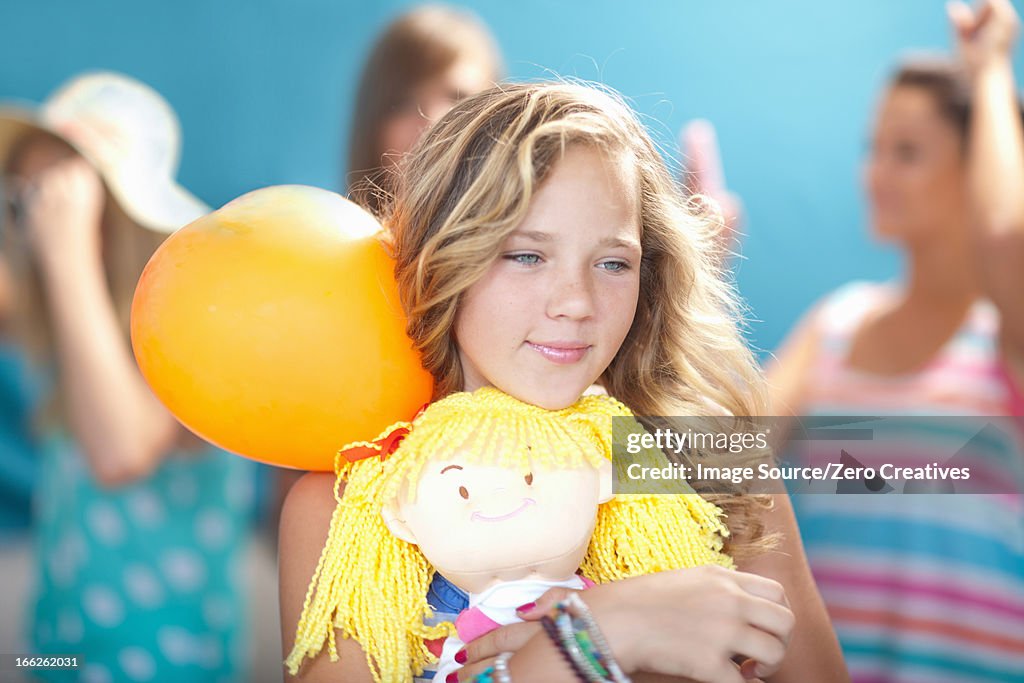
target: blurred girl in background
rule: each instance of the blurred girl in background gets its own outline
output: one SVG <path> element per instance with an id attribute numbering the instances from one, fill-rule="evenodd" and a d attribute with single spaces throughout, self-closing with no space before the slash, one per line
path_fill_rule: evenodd
<path id="1" fill-rule="evenodd" d="M 213 449 L 186 432 L 152 394 L 138 372 L 130 349 L 128 319 L 134 288 L 143 267 L 166 234 L 202 215 L 208 208 L 174 182 L 180 144 L 178 121 L 168 104 L 152 88 L 113 72 L 77 76 L 55 93 L 39 108 L 9 107 L 0 112 L 0 155 L 8 204 L 3 228 L 15 294 L 14 324 L 20 340 L 49 381 L 50 397 L 35 420 L 45 443 L 36 498 L 36 596 L 31 611 L 30 651 L 37 655 L 80 653 L 85 659 L 78 670 L 38 670 L 32 673 L 45 680 L 118 681 L 216 681 L 245 679 L 245 624 L 240 559 L 251 507 L 253 469 L 247 461 Z"/>
<path id="2" fill-rule="evenodd" d="M 958 432 L 956 416 L 1024 416 L 1024 218 L 1024 138 L 1011 61 L 1020 23 L 1009 0 L 986 0 L 973 10 L 958 2 L 949 8 L 961 61 L 909 61 L 898 70 L 884 94 L 877 115 L 865 178 L 875 234 L 901 247 L 908 269 L 902 282 L 889 284 L 857 282 L 844 286 L 819 304 L 785 343 L 768 375 L 774 390 L 773 414 L 948 416 L 940 422 L 914 421 L 916 432 L 904 431 L 908 453 L 923 444 L 934 454 L 953 452 L 977 432 L 977 419 Z M 800 495 L 793 497 L 810 563 L 840 638 L 854 681 L 863 683 L 924 681 L 970 683 L 1018 681 L 1024 668 L 1024 503 L 1021 496 L 908 496 L 910 485 L 895 495 L 859 497 Z M 1009 481 L 1021 469 L 1019 434 L 1009 452 L 1016 462 L 997 471 Z"/>

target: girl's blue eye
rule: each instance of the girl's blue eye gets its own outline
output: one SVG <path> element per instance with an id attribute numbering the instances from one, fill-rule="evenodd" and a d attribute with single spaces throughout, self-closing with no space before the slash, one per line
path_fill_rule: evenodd
<path id="1" fill-rule="evenodd" d="M 527 266 L 537 265 L 540 261 L 540 256 L 536 254 L 525 253 L 521 254 L 511 254 L 504 257 L 505 259 L 510 260 L 522 265 L 529 265 Z"/>
<path id="2" fill-rule="evenodd" d="M 621 272 L 631 269 L 628 263 L 621 261 L 607 261 L 600 264 L 602 267 L 611 272 Z"/>

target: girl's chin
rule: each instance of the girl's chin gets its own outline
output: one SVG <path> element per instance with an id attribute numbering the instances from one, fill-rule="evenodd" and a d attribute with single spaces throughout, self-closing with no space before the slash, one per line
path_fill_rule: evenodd
<path id="1" fill-rule="evenodd" d="M 560 410 L 571 406 L 577 402 L 589 385 L 581 387 L 578 391 L 573 388 L 568 388 L 563 385 L 551 391 L 530 391 L 519 394 L 512 392 L 506 392 L 520 400 L 548 410 Z"/>
<path id="2" fill-rule="evenodd" d="M 556 369 L 538 372 L 535 368 L 529 368 L 527 372 L 519 373 L 508 373 L 497 381 L 486 381 L 485 385 L 494 387 L 518 400 L 549 410 L 559 410 L 569 407 L 578 401 L 582 395 L 590 389 L 598 378 L 583 376 L 583 372 L 560 372 Z"/>

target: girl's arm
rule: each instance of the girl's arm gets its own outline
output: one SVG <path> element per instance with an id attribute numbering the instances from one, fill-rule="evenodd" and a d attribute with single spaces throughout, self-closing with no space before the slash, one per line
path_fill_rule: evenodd
<path id="1" fill-rule="evenodd" d="M 601 586 L 582 593 L 626 668 L 633 670 L 635 659 L 643 657 L 647 647 L 663 640 L 671 647 L 650 659 L 660 664 L 680 666 L 673 673 L 688 675 L 694 681 L 740 680 L 737 672 L 728 670 L 727 659 L 716 655 L 721 648 L 732 652 L 743 639 L 735 637 L 747 607 L 728 615 L 731 600 L 748 597 L 736 591 L 730 580 L 755 575 L 773 580 L 755 586 L 763 597 L 771 597 L 772 586 L 783 589 L 794 619 L 783 659 L 770 663 L 774 673 L 764 679 L 768 683 L 849 683 L 849 677 L 838 642 L 809 569 L 788 495 L 776 494 L 774 508 L 764 516 L 765 532 L 778 534 L 781 540 L 775 549 L 739 566 L 740 572 L 719 572 L 717 567 L 704 567 L 675 574 L 681 578 L 706 572 L 690 585 L 678 581 L 674 586 L 665 582 L 671 573 L 631 579 Z M 514 649 L 526 632 L 524 623 L 518 634 L 509 627 L 497 630 L 468 645 L 471 672 L 481 670 L 501 650 Z M 523 651 L 531 657 L 512 657 L 512 671 L 534 672 L 532 659 L 545 649 L 543 632 L 529 640 Z M 659 623 L 658 604 L 673 606 L 670 614 L 661 616 L 663 623 Z M 705 610 L 693 600 L 709 596 L 712 604 Z M 647 610 L 638 609 L 644 600 L 657 596 Z M 638 681 L 655 681 L 680 679 L 634 677 Z M 697 622 L 700 633 L 692 634 L 686 630 Z M 543 612 L 542 606 L 525 618 L 533 619 Z M 509 642 L 495 644 L 494 639 L 503 637 Z M 548 596 L 537 604 L 553 602 Z M 695 667 L 724 667 L 720 670 Z"/>
<path id="2" fill-rule="evenodd" d="M 313 575 L 326 539 L 336 502 L 333 490 L 335 478 L 331 473 L 308 473 L 289 490 L 284 502 L 280 524 L 279 566 L 280 570 L 280 606 L 282 631 L 283 657 L 287 657 L 293 646 L 296 629 L 303 607 L 310 580 Z M 373 679 L 366 662 L 363 650 L 355 640 L 338 638 L 339 661 L 331 662 L 325 648 L 317 657 L 304 663 L 297 677 L 285 676 L 287 680 L 309 683 L 338 683 L 371 683 Z M 543 680 L 549 683 L 576 683 L 576 678 L 553 644 L 542 634 L 533 640 L 519 661 L 518 677 L 523 681 Z M 531 634 L 540 630 L 532 623 Z"/>
<path id="3" fill-rule="evenodd" d="M 765 373 L 769 396 L 769 415 L 779 417 L 800 415 L 805 399 L 805 393 L 808 375 L 814 363 L 819 342 L 815 308 L 810 311 L 789 335 L 770 361 L 766 364 Z"/>
<path id="4" fill-rule="evenodd" d="M 949 6 L 950 17 L 957 36 L 958 50 L 970 76 L 973 108 L 968 145 L 968 183 L 978 247 L 979 271 L 984 291 L 1000 311 L 1002 343 L 1019 381 L 1024 382 L 1024 271 L 1024 138 L 1011 57 L 1019 29 L 1019 19 L 1009 0 L 985 0 L 973 11 L 961 2 Z"/>
<path id="5" fill-rule="evenodd" d="M 685 673 L 704 683 L 742 682 L 738 669 L 729 662 L 729 653 L 738 650 L 763 653 L 773 669 L 781 659 L 794 619 L 777 582 L 718 567 L 702 567 L 645 576 L 595 587 L 583 594 L 625 668 L 630 672 L 655 666 L 677 676 Z M 280 528 L 280 593 L 283 657 L 290 653 L 309 584 L 324 546 L 335 506 L 333 473 L 313 473 L 305 475 L 290 491 L 284 503 Z M 512 662 L 514 679 L 572 683 L 575 679 L 551 641 L 535 622 L 495 630 L 467 646 L 468 662 L 463 679 L 483 669 L 499 651 L 517 650 Z M 288 680 L 319 682 L 371 683 L 372 679 L 362 649 L 352 640 L 338 638 L 339 661 L 331 662 L 326 650 L 303 665 L 299 676 Z M 564 592 L 550 591 L 525 618 L 537 620 Z M 634 679 L 639 683 L 681 679 L 641 674 Z M 846 679 L 820 678 L 825 681 Z"/>
<path id="6" fill-rule="evenodd" d="M 849 677 L 837 639 L 807 562 L 800 535 L 789 498 L 784 492 L 774 495 L 774 507 L 764 516 L 765 532 L 778 534 L 778 547 L 743 564 L 739 569 L 773 579 L 784 587 L 795 618 L 795 627 L 781 669 L 766 680 L 770 683 L 802 683 L 809 680 L 824 683 L 848 683 Z"/>
<path id="7" fill-rule="evenodd" d="M 621 666 L 638 683 L 742 683 L 745 677 L 774 674 L 782 664 L 795 620 L 787 604 L 783 586 L 774 580 L 741 571 L 731 571 L 714 565 L 640 576 L 604 584 L 582 592 L 581 597 L 587 603 Z M 552 667 L 554 648 L 537 622 L 568 589 L 554 589 L 546 593 L 528 613 L 520 615 L 528 622 L 496 629 L 471 642 L 466 649 L 466 673 L 477 673 L 490 665 L 501 651 L 515 651 L 510 663 L 512 673 L 529 681 L 539 677 L 543 667 Z M 554 677 L 563 673 L 562 668 L 552 668 L 543 680 L 574 680 Z M 747 660 L 742 671 L 734 662 Z"/>
<path id="8" fill-rule="evenodd" d="M 2 251 L 0 251 L 0 341 L 6 336 L 8 322 L 13 306 L 12 284 L 10 270 Z"/>
<path id="9" fill-rule="evenodd" d="M 151 392 L 138 371 L 119 324 L 107 286 L 101 258 L 100 223 L 103 201 L 102 185 L 94 169 L 79 156 L 62 161 L 41 173 L 26 200 L 30 242 L 41 270 L 58 357 L 61 383 L 72 433 L 76 437 L 97 480 L 113 487 L 144 476 L 153 470 L 184 431 Z"/>
<path id="10" fill-rule="evenodd" d="M 281 513 L 279 543 L 279 590 L 282 636 L 282 660 L 291 653 L 298 622 L 302 612 L 308 588 L 327 538 L 331 520 L 336 504 L 334 493 L 335 476 L 331 473 L 309 473 L 302 477 L 287 494 Z M 353 639 L 337 639 L 339 661 L 332 663 L 325 647 L 315 659 L 304 661 L 297 677 L 291 677 L 285 672 L 286 679 L 306 683 L 372 683 L 373 679 L 362 648 Z"/>

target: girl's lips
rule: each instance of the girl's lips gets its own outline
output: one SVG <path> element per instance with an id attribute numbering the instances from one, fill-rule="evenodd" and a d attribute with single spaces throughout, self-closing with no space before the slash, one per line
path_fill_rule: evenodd
<path id="1" fill-rule="evenodd" d="M 539 344 L 527 341 L 527 345 L 548 360 L 554 363 L 561 364 L 569 364 L 577 362 L 582 359 L 591 347 L 588 345 L 561 345 L 555 346 Z"/>

